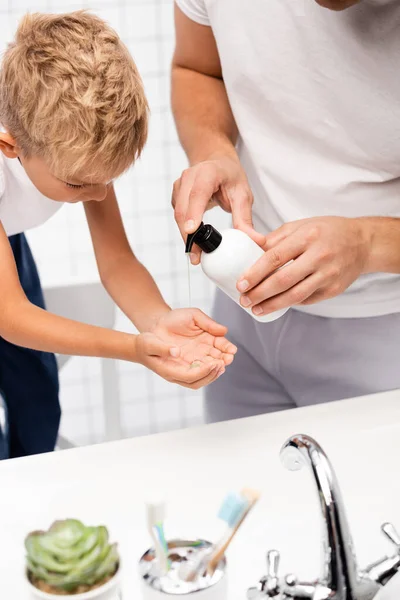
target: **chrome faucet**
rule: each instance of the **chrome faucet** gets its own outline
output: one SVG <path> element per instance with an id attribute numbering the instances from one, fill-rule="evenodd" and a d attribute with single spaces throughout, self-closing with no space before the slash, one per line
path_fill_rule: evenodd
<path id="1" fill-rule="evenodd" d="M 307 435 L 294 435 L 283 445 L 280 458 L 287 469 L 295 471 L 306 465 L 310 468 L 314 476 L 317 488 L 324 527 L 323 552 L 323 566 L 320 578 L 313 582 L 299 582 L 295 576 L 289 575 L 282 579 L 278 578 L 279 553 L 273 549 L 267 556 L 267 575 L 261 579 L 257 586 L 248 590 L 247 600 L 261 600 L 267 598 L 278 600 L 372 600 L 380 590 L 400 569 L 400 539 L 392 525 L 387 523 L 382 526 L 382 530 L 398 550 L 394 556 L 383 558 L 362 571 L 358 568 L 349 526 L 335 473 L 326 455 L 318 443 Z"/>

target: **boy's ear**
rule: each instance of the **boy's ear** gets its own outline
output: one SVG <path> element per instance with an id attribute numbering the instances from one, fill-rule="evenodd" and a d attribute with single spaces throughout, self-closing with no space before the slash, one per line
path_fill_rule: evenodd
<path id="1" fill-rule="evenodd" d="M 19 150 L 17 146 L 16 141 L 9 133 L 0 131 L 0 149 L 7 158 L 18 158 L 19 154 Z"/>

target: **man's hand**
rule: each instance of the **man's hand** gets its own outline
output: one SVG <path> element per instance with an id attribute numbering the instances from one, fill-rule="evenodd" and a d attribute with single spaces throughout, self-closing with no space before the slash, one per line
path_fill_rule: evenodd
<path id="1" fill-rule="evenodd" d="M 138 338 L 137 345 L 141 363 L 154 371 L 167 380 L 195 390 L 211 383 L 225 372 L 225 367 L 231 363 L 237 350 L 224 336 L 227 330 L 197 309 L 182 309 L 171 311 L 161 317 L 153 328 L 151 332 L 142 334 Z"/>
<path id="2" fill-rule="evenodd" d="M 245 273 L 238 282 L 237 287 L 240 292 L 246 292 L 241 298 L 241 304 L 246 307 L 253 307 L 253 312 L 258 315 L 266 314 L 295 305 L 303 305 L 312 304 L 339 295 L 346 289 L 362 274 L 367 272 L 372 244 L 371 220 L 367 219 L 332 217 L 317 217 L 289 223 L 267 236 L 266 251 L 250 270 Z"/>
<path id="3" fill-rule="evenodd" d="M 232 213 L 234 227 L 242 230 L 261 246 L 265 243 L 265 237 L 254 230 L 252 220 L 252 214 L 253 196 L 245 173 L 237 157 L 226 155 L 201 162 L 184 171 L 181 176 L 174 184 L 172 198 L 172 204 L 175 210 L 175 218 L 182 236 L 185 241 L 188 233 L 192 233 L 199 227 L 205 211 L 213 206 L 218 205 L 227 212 Z M 199 264 L 201 250 L 196 246 L 192 251 L 191 259 L 193 264 Z"/>

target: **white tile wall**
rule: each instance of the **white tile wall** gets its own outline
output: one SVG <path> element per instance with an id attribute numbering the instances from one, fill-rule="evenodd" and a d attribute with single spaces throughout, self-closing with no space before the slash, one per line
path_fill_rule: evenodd
<path id="1" fill-rule="evenodd" d="M 173 0 L 27 0 L 0 0 L 0 48 L 11 39 L 18 20 L 27 10 L 34 11 L 61 12 L 82 8 L 90 8 L 113 25 L 121 35 L 135 59 L 143 78 L 152 113 L 149 140 L 142 158 L 134 168 L 117 182 L 116 188 L 128 236 L 137 254 L 153 274 L 167 301 L 175 308 L 188 305 L 187 265 L 182 243 L 173 219 L 170 203 L 171 185 L 186 165 L 186 159 L 179 145 L 169 106 L 169 69 L 173 48 Z M 123 436 L 142 435 L 186 426 L 203 422 L 202 392 L 192 392 L 168 383 L 137 365 L 120 362 L 119 367 Z M 44 286 L 69 281 L 76 277 L 90 281 L 97 278 L 94 258 L 82 208 L 78 206 L 66 206 L 48 224 L 28 234 L 39 268 Z M 61 373 L 61 398 L 63 409 L 62 432 L 79 445 L 100 442 L 104 437 L 104 417 L 101 406 L 100 360 L 86 358 L 72 358 Z M 192 275 L 192 303 L 210 312 L 213 289 L 197 268 Z M 117 328 L 133 331 L 132 326 L 124 316 L 119 314 Z M 211 220 L 218 224 L 227 220 L 220 214 L 214 214 Z"/>

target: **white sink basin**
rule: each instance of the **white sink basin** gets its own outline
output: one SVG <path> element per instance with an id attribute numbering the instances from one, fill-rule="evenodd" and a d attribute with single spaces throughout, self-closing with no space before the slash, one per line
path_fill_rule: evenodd
<path id="1" fill-rule="evenodd" d="M 105 523 L 119 543 L 124 565 L 124 600 L 140 600 L 136 562 L 149 545 L 145 521 L 144 502 L 150 497 L 165 493 L 170 502 L 168 530 L 172 536 L 191 535 L 212 539 L 217 508 L 226 491 L 246 486 L 262 489 L 263 497 L 229 551 L 230 577 L 229 600 L 244 600 L 247 587 L 253 585 L 264 572 L 266 550 L 277 547 L 281 552 L 281 573 L 295 572 L 302 579 L 315 579 L 320 573 L 321 550 L 320 513 L 314 483 L 308 471 L 287 472 L 280 463 L 279 450 L 286 438 L 295 433 L 306 433 L 316 438 L 326 451 L 336 471 L 349 517 L 357 554 L 361 568 L 393 550 L 380 532 L 380 524 L 389 520 L 400 528 L 400 487 L 399 480 L 400 426 L 394 425 L 400 414 L 400 393 L 388 394 L 202 428 L 7 462 L 0 464 L 0 597 L 26 600 L 25 588 L 20 577 L 24 560 L 23 542 L 25 534 L 31 530 L 46 527 L 56 518 L 77 517 L 90 524 Z M 394 592 L 388 588 L 379 600 L 399 600 L 400 594 L 394 581 Z"/>

